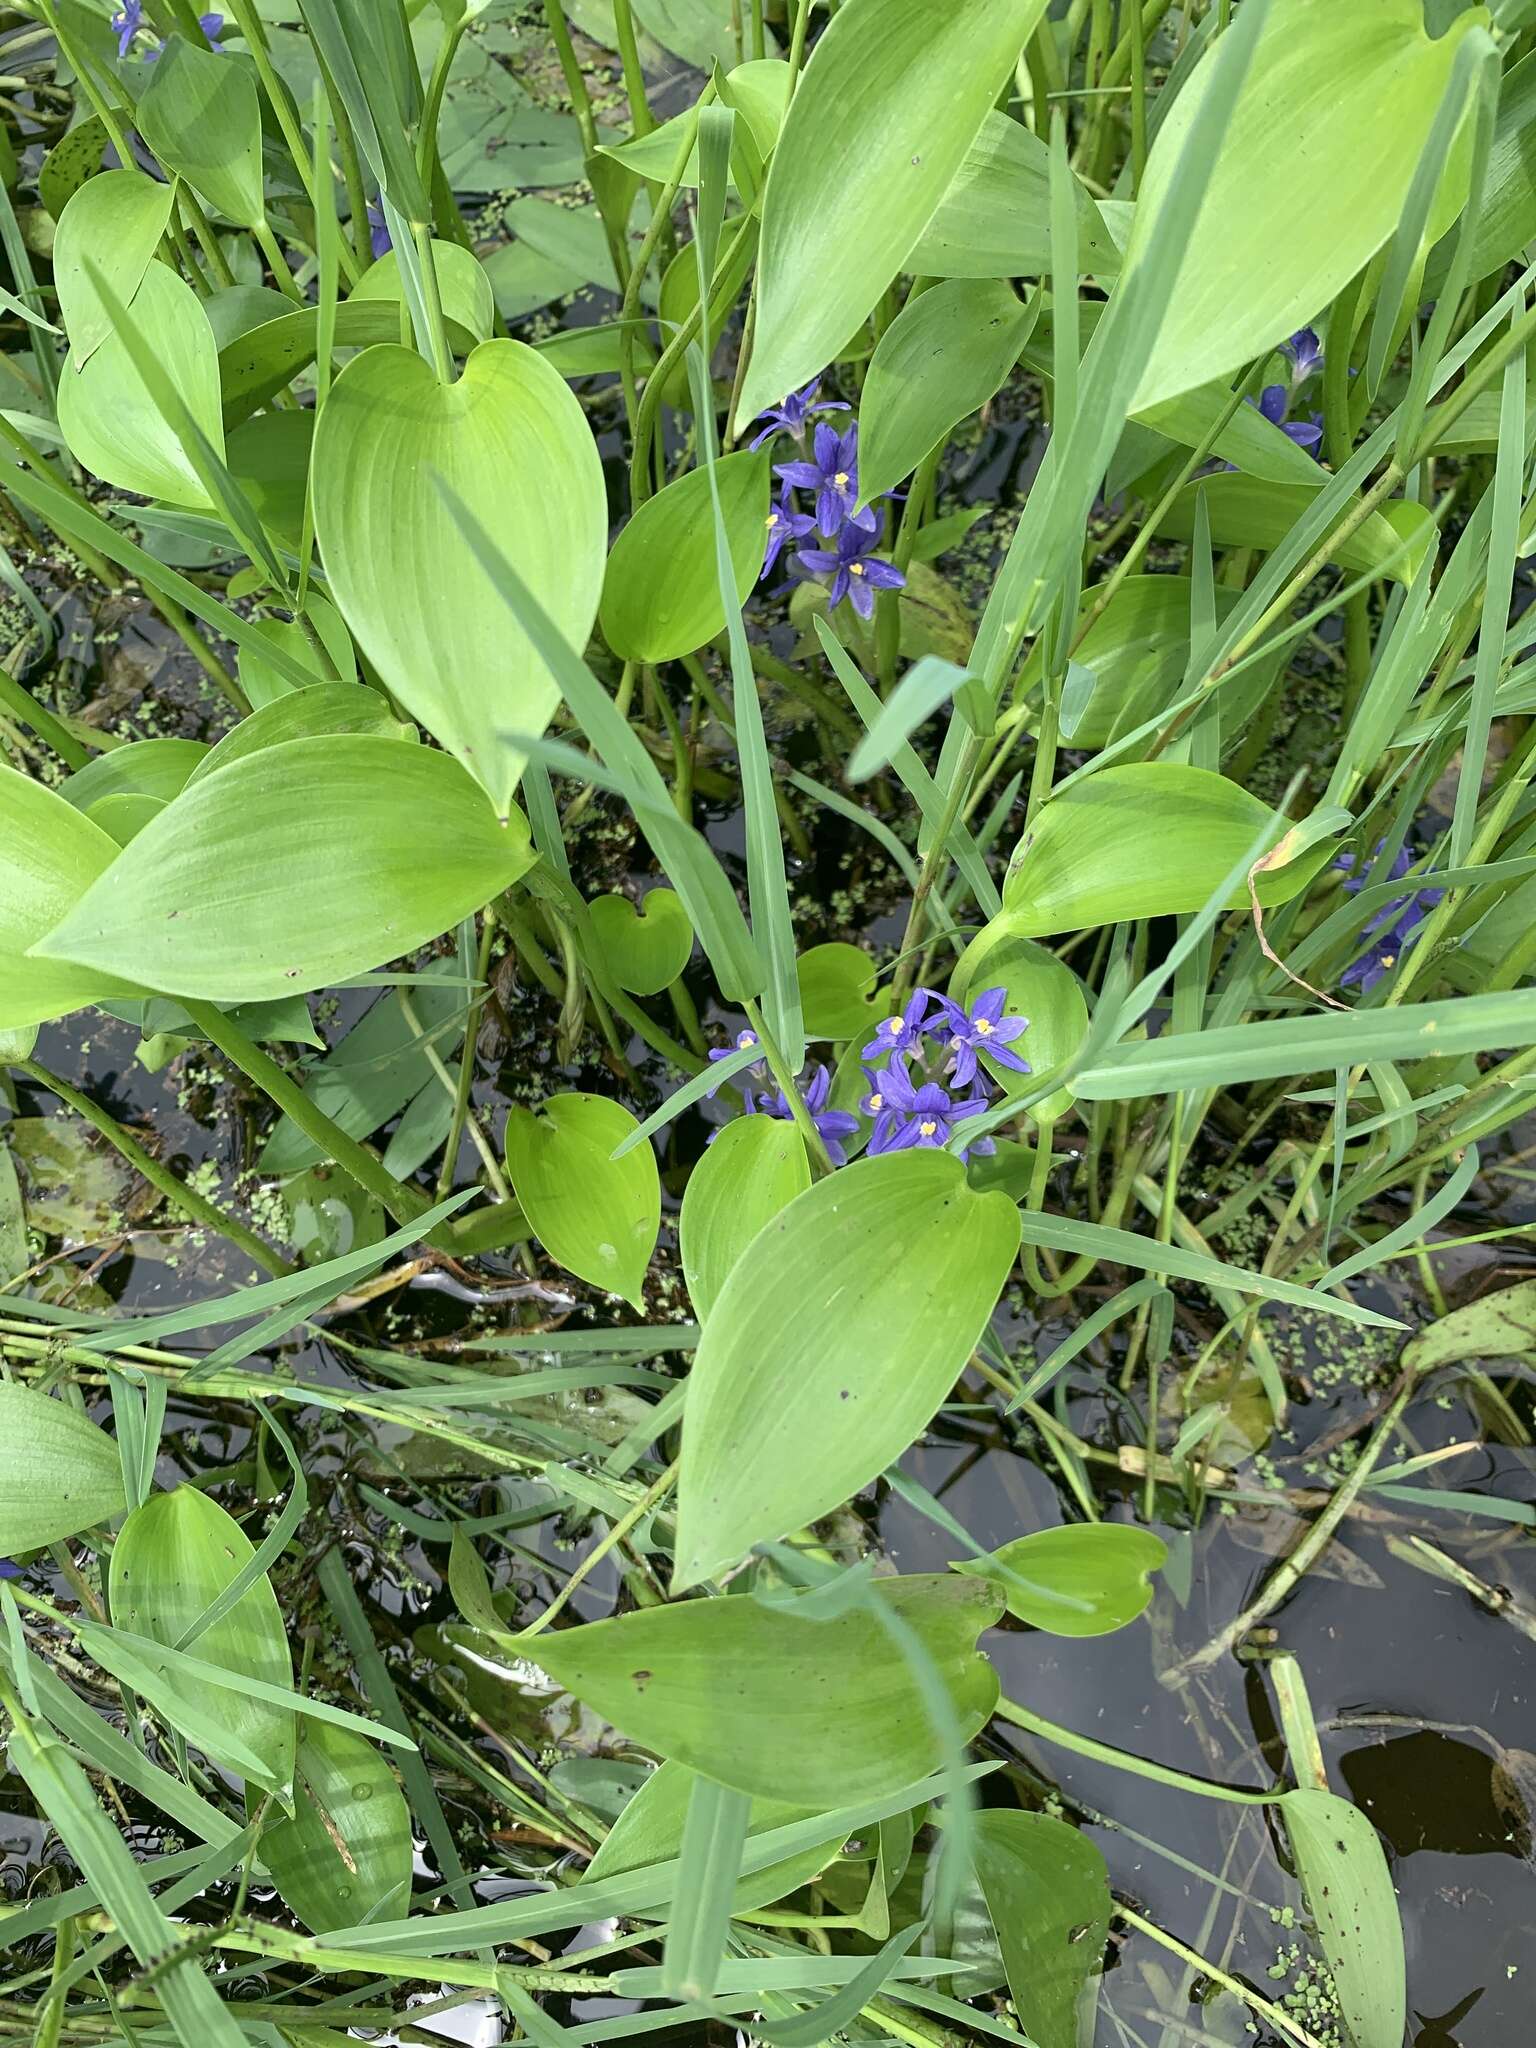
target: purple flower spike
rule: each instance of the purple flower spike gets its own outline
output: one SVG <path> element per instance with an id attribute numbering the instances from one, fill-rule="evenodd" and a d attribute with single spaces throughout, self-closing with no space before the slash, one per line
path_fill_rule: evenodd
<path id="1" fill-rule="evenodd" d="M 726 1060 L 738 1052 L 757 1047 L 759 1042 L 757 1034 L 747 1028 L 737 1033 L 731 1045 L 724 1048 L 711 1049 L 708 1053 L 710 1063 Z M 762 1062 L 753 1062 L 743 1071 L 747 1074 L 762 1077 L 765 1071 Z M 712 1097 L 723 1083 L 718 1082 L 706 1093 Z M 752 1105 L 750 1093 L 743 1089 L 749 1109 Z M 731 1079 L 740 1085 L 740 1078 L 732 1075 Z"/>
<path id="2" fill-rule="evenodd" d="M 979 1053 L 984 1053 L 1001 1065 L 1023 1074 L 1031 1071 L 1030 1064 L 1012 1049 L 1012 1043 L 1028 1029 L 1028 1019 L 1003 1017 L 1007 991 L 1000 986 L 984 992 L 968 1011 L 947 999 L 943 999 L 942 1024 L 935 1020 L 939 1037 L 947 1037 L 953 1087 L 967 1087 L 976 1078 Z"/>
<path id="3" fill-rule="evenodd" d="M 1291 359 L 1293 383 L 1303 383 L 1323 367 L 1324 351 L 1319 336 L 1308 326 L 1294 334 L 1282 346 L 1284 352 Z"/>
<path id="4" fill-rule="evenodd" d="M 771 572 L 781 551 L 790 539 L 801 540 L 814 530 L 815 518 L 797 511 L 790 487 L 784 486 L 777 504 L 770 512 L 766 523 L 767 541 L 764 564 L 759 580 L 764 580 Z"/>
<path id="5" fill-rule="evenodd" d="M 915 1085 L 900 1056 L 888 1060 L 878 1087 L 867 1101 L 880 1097 L 868 1151 L 872 1156 L 911 1149 L 941 1149 L 948 1143 L 955 1126 L 989 1107 L 984 1094 L 956 1102 L 944 1086 L 929 1080 Z M 980 1140 L 974 1150 L 991 1149 L 990 1141 Z"/>
<path id="6" fill-rule="evenodd" d="M 1368 922 L 1359 935 L 1360 954 L 1341 974 L 1341 983 L 1367 994 L 1394 968 L 1444 891 L 1438 888 L 1422 888 L 1385 904 Z M 1357 857 L 1347 852 L 1338 856 L 1333 865 L 1346 873 L 1345 890 L 1353 895 L 1367 885 L 1368 875 L 1357 872 Z M 1384 880 L 1395 881 L 1407 876 L 1415 858 L 1406 843 L 1395 857 Z M 1381 853 L 1383 842 L 1378 842 L 1373 858 Z"/>
<path id="7" fill-rule="evenodd" d="M 835 550 L 799 549 L 796 558 L 802 569 L 813 575 L 830 575 L 829 609 L 834 609 L 846 597 L 850 597 L 856 614 L 867 620 L 873 615 L 875 590 L 905 588 L 906 577 L 889 563 L 872 558 L 870 552 L 879 543 L 884 523 L 884 515 L 876 515 L 873 530 L 864 531 L 853 520 L 844 525 L 838 536 Z"/>
<path id="8" fill-rule="evenodd" d="M 1276 384 L 1265 387 L 1257 402 L 1257 408 L 1270 423 L 1279 427 L 1285 435 L 1303 449 L 1314 452 L 1322 438 L 1322 416 L 1314 413 L 1306 420 L 1287 420 L 1290 397 L 1287 387 Z"/>
<path id="9" fill-rule="evenodd" d="M 848 521 L 864 531 L 874 531 L 878 517 L 871 506 L 855 512 L 858 501 L 858 431 L 856 422 L 841 436 L 830 424 L 818 423 L 813 436 L 814 459 L 774 465 L 776 474 L 789 486 L 816 492 L 816 517 L 822 535 L 831 538 Z"/>
<path id="10" fill-rule="evenodd" d="M 826 1108 L 833 1082 L 830 1073 L 822 1063 L 812 1063 L 801 1091 L 803 1103 L 834 1167 L 847 1164 L 846 1151 L 841 1141 L 857 1133 L 859 1119 L 848 1112 Z M 754 1104 L 749 1098 L 748 1107 L 774 1119 L 793 1120 L 793 1112 L 784 1091 L 775 1091 Z"/>
<path id="11" fill-rule="evenodd" d="M 198 19 L 200 28 L 211 46 L 219 48 L 219 40 L 224 24 L 224 18 L 221 13 L 210 12 L 199 15 Z"/>
<path id="12" fill-rule="evenodd" d="M 778 407 L 770 407 L 757 417 L 764 424 L 748 446 L 754 451 L 780 431 L 788 431 L 802 440 L 806 426 L 814 414 L 850 410 L 846 403 L 839 401 L 820 401 L 817 396 L 821 380 L 819 375 L 799 391 L 788 394 Z"/>
<path id="13" fill-rule="evenodd" d="M 134 39 L 141 25 L 143 9 L 142 0 L 125 0 L 125 5 L 110 18 L 109 27 L 118 37 L 118 53 L 120 60 L 128 57 Z"/>
<path id="14" fill-rule="evenodd" d="M 880 1024 L 874 1038 L 862 1048 L 861 1058 L 867 1064 L 884 1060 L 893 1053 L 907 1054 L 913 1051 L 924 1034 L 933 1006 L 941 1000 L 933 991 L 921 987 L 914 990 L 901 1014 L 889 1016 Z"/>
<path id="15" fill-rule="evenodd" d="M 381 198 L 367 202 L 366 215 L 371 231 L 371 249 L 374 259 L 380 258 L 392 248 L 392 241 Z"/>

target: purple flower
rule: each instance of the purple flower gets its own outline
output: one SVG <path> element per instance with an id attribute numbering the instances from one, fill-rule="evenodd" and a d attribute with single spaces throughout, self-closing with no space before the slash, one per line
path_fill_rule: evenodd
<path id="1" fill-rule="evenodd" d="M 816 492 L 816 518 L 823 536 L 831 538 L 847 522 L 867 532 L 877 528 L 877 515 L 871 506 L 855 512 L 858 501 L 858 431 L 856 422 L 842 436 L 831 426 L 820 422 L 813 431 L 813 459 L 774 465 L 775 473 L 789 486 Z"/>
<path id="2" fill-rule="evenodd" d="M 802 569 L 813 575 L 831 575 L 829 609 L 835 609 L 844 597 L 850 597 L 856 614 L 867 621 L 874 611 L 874 590 L 905 588 L 906 577 L 890 564 L 870 557 L 870 552 L 879 542 L 884 524 L 884 514 L 874 515 L 873 530 L 865 531 L 851 520 L 838 533 L 835 551 L 816 549 L 798 549 L 796 559 Z"/>
<path id="3" fill-rule="evenodd" d="M 1322 416 L 1314 412 L 1306 421 L 1287 421 L 1290 393 L 1284 385 L 1266 386 L 1257 402 L 1260 413 L 1273 424 L 1279 426 L 1285 435 L 1303 449 L 1314 450 L 1322 439 Z"/>
<path id="4" fill-rule="evenodd" d="M 846 1152 L 841 1140 L 858 1133 L 859 1119 L 848 1112 L 826 1108 L 833 1080 L 825 1065 L 815 1062 L 810 1065 L 807 1079 L 801 1089 L 802 1100 L 834 1166 L 846 1165 Z M 793 1112 L 784 1091 L 776 1090 L 754 1101 L 750 1094 L 746 1096 L 747 1109 L 781 1120 L 793 1120 Z"/>
<path id="5" fill-rule="evenodd" d="M 757 1034 L 749 1029 L 744 1029 L 737 1033 L 731 1045 L 727 1047 L 708 1050 L 708 1058 L 711 1063 L 726 1060 L 738 1052 L 757 1047 L 759 1043 Z M 749 1065 L 744 1071 L 761 1078 L 765 1070 L 760 1060 Z M 705 1093 L 712 1098 L 723 1082 L 718 1082 Z M 743 1088 L 749 1107 L 751 1103 L 750 1094 Z M 728 1077 L 740 1085 L 739 1076 Z"/>
<path id="6" fill-rule="evenodd" d="M 392 242 L 381 198 L 367 202 L 366 215 L 371 231 L 371 249 L 375 259 L 380 258 L 392 248 Z"/>
<path id="7" fill-rule="evenodd" d="M 984 1052 L 1001 1065 L 1023 1074 L 1032 1071 L 1029 1063 L 1010 1047 L 1028 1028 L 1028 1019 L 1003 1017 L 1007 990 L 999 986 L 983 993 L 968 1011 L 947 998 L 941 998 L 943 1021 L 935 1020 L 936 1035 L 947 1040 L 954 1087 L 968 1086 L 977 1076 L 978 1054 Z"/>
<path id="8" fill-rule="evenodd" d="M 986 1110 L 989 1104 L 984 1094 L 957 1101 L 943 1085 L 932 1080 L 915 1084 L 907 1072 L 903 1057 L 890 1058 L 865 1104 L 874 1104 L 875 1127 L 867 1150 L 872 1156 L 909 1149 L 942 1148 L 947 1144 L 957 1124 Z M 983 1137 L 969 1150 L 992 1152 L 992 1140 Z"/>
<path id="9" fill-rule="evenodd" d="M 23 1575 L 24 1568 L 8 1558 L 0 1558 L 0 1579 L 6 1579 L 19 1577 Z"/>
<path id="10" fill-rule="evenodd" d="M 126 59 L 142 21 L 142 0 L 125 0 L 125 6 L 110 18 L 109 27 L 118 36 L 118 54 L 120 59 Z"/>
<path id="11" fill-rule="evenodd" d="M 1306 327 L 1291 336 L 1282 346 L 1283 352 L 1291 359 L 1293 384 L 1301 384 L 1323 367 L 1324 351 L 1319 337 L 1313 329 Z"/>
<path id="12" fill-rule="evenodd" d="M 884 1060 L 894 1052 L 910 1053 L 924 1034 L 932 1009 L 943 1001 L 934 991 L 920 987 L 915 989 L 902 1012 L 887 1018 L 878 1027 L 875 1037 L 862 1048 L 861 1058 L 866 1063 Z"/>
<path id="13" fill-rule="evenodd" d="M 1367 923 L 1359 935 L 1360 954 L 1341 974 L 1341 983 L 1369 993 L 1397 964 L 1404 950 L 1414 940 L 1429 911 L 1445 893 L 1439 888 L 1420 888 L 1401 898 L 1389 900 Z M 1357 856 L 1347 852 L 1338 856 L 1332 865 L 1346 873 L 1344 888 L 1350 894 L 1358 893 L 1370 881 L 1367 874 L 1352 872 L 1357 866 Z M 1406 877 L 1415 857 L 1405 844 L 1395 857 L 1384 880 L 1395 881 Z M 1373 858 L 1381 853 L 1383 842 L 1378 842 Z"/>
<path id="14" fill-rule="evenodd" d="M 210 12 L 199 15 L 198 19 L 199 25 L 207 41 L 215 48 L 219 47 L 219 40 L 225 20 L 221 13 Z"/>
<path id="15" fill-rule="evenodd" d="M 839 401 L 820 401 L 817 396 L 821 379 L 817 376 L 801 390 L 788 394 L 778 407 L 770 407 L 758 416 L 759 421 L 766 422 L 748 446 L 755 451 L 780 430 L 792 432 L 798 439 L 803 437 L 806 425 L 814 414 L 850 409 L 846 403 Z"/>
<path id="16" fill-rule="evenodd" d="M 798 541 L 814 530 L 815 518 L 796 510 L 790 488 L 786 485 L 782 489 L 778 504 L 772 508 L 766 522 L 767 538 L 766 553 L 760 580 L 766 579 L 787 542 L 792 538 Z"/>

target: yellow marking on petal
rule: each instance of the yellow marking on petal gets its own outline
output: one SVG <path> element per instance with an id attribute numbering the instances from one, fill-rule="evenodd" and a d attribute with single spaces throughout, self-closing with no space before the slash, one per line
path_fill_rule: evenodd
<path id="1" fill-rule="evenodd" d="M 991 1035 L 995 1027 L 989 1022 L 983 1019 L 979 1019 L 974 1021 L 974 1028 L 978 1035 L 985 1037 Z"/>
<path id="2" fill-rule="evenodd" d="M 868 1107 L 871 1112 L 879 1112 L 883 1107 L 883 1096 L 878 1092 L 872 1092 L 868 1099 Z"/>
<path id="3" fill-rule="evenodd" d="M 856 561 L 847 565 L 848 567 L 848 573 L 852 576 L 863 576 L 865 573 L 865 566 L 861 563 Z"/>
<path id="4" fill-rule="evenodd" d="M 770 531 L 778 524 L 780 515 L 776 512 L 769 514 L 765 522 L 766 529 Z"/>
<path id="5" fill-rule="evenodd" d="M 837 472 L 833 478 L 834 487 L 840 492 L 845 493 L 849 487 L 850 476 L 848 472 Z"/>
<path id="6" fill-rule="evenodd" d="M 920 1134 L 925 1137 L 931 1137 L 936 1133 L 937 1127 L 936 1122 L 929 1120 L 919 1124 Z"/>

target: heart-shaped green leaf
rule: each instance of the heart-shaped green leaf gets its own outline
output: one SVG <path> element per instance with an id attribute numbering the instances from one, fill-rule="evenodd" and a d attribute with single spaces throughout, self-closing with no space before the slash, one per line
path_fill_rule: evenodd
<path id="1" fill-rule="evenodd" d="M 968 1008 L 978 996 L 1000 985 L 1006 992 L 1003 1016 L 1027 1018 L 1028 1030 L 1013 1047 L 1029 1064 L 1032 1074 L 1042 1075 L 1076 1055 L 1087 1034 L 1089 1011 L 1081 982 L 1067 965 L 1034 941 L 1014 936 L 1009 927 L 1010 912 L 1005 911 L 978 934 L 956 966 L 948 991 L 955 1001 Z M 1063 1087 L 1032 1107 L 1029 1113 L 1038 1123 L 1052 1123 L 1068 1111 L 1074 1098 L 1070 1087 Z M 994 1080 L 1011 1093 L 1028 1084 L 1021 1076 L 982 1054 L 983 1061 Z"/>
<path id="2" fill-rule="evenodd" d="M 0 1556 L 9 1556 L 67 1538 L 123 1513 L 126 1502 L 117 1444 L 79 1411 L 65 1402 L 11 1382 L 0 1383 Z"/>
<path id="3" fill-rule="evenodd" d="M 606 498 L 598 452 L 579 403 L 558 373 L 521 343 L 496 339 L 473 350 L 457 383 L 441 385 L 421 356 L 398 346 L 368 348 L 337 379 L 317 428 L 314 459 L 316 527 L 333 593 L 355 637 L 396 699 L 462 761 L 489 794 L 499 816 L 507 816 L 526 757 L 508 734 L 539 735 L 559 700 L 559 687 L 485 573 L 468 553 L 436 478 L 481 521 L 577 653 L 587 644 L 601 588 L 606 536 Z"/>
<path id="4" fill-rule="evenodd" d="M 732 1270 L 755 1234 L 811 1184 L 804 1141 L 793 1122 L 761 1115 L 740 1117 L 718 1132 L 689 1176 L 679 1219 L 680 1250 L 690 1297 L 697 1317 L 706 1319 Z"/>
<path id="5" fill-rule="evenodd" d="M 517 879 L 535 859 L 521 812 L 502 826 L 459 764 L 435 750 L 368 734 L 345 734 L 269 746 L 193 783 L 146 828 L 40 943 L 33 957 L 116 974 L 167 994 L 238 1004 L 304 993 L 373 969 L 441 934 Z"/>
<path id="6" fill-rule="evenodd" d="M 119 854 L 116 841 L 62 795 L 9 768 L 0 768 L 0 1029 L 20 1028 L 58 1018 L 95 1001 L 141 993 L 132 983 L 96 969 L 30 957 L 30 948 L 65 918 Z"/>
<path id="7" fill-rule="evenodd" d="M 818 41 L 788 108 L 764 192 L 756 335 L 737 411 L 738 425 L 821 371 L 840 352 L 898 272 L 964 161 L 1000 88 L 1045 9 L 1045 0 L 951 0 L 938 8 L 928 0 L 846 0 Z"/>
<path id="8" fill-rule="evenodd" d="M 58 392 L 58 423 L 73 455 L 95 475 L 118 488 L 205 510 L 208 498 L 194 468 L 135 367 L 122 335 L 110 332 L 82 366 L 67 358 Z M 149 263 L 130 308 L 137 331 L 174 382 L 199 428 L 222 460 L 224 453 L 217 356 L 212 331 L 195 292 L 163 263 Z"/>
<path id="9" fill-rule="evenodd" d="M 1255 841 L 1272 812 L 1257 797 L 1212 771 L 1176 763 L 1152 762 L 1108 767 L 1076 783 L 1048 801 L 1015 849 L 1004 885 L 1004 913 L 1015 936 L 1068 932 L 1118 921 L 1197 912 Z M 1256 877 L 1258 900 L 1266 905 L 1284 902 L 1297 893 L 1330 855 L 1330 844 Z M 1247 888 L 1241 883 L 1227 901 L 1235 909 L 1248 901 Z"/>
<path id="10" fill-rule="evenodd" d="M 54 247 L 54 277 L 62 318 L 70 343 L 70 360 L 79 371 L 112 330 L 112 323 L 84 266 L 87 258 L 122 302 L 131 304 L 165 232 L 174 198 L 174 188 L 135 170 L 114 170 L 89 179 L 69 200 L 60 216 Z"/>
<path id="11" fill-rule="evenodd" d="M 707 470 L 695 468 L 646 501 L 615 542 L 604 581 L 599 622 L 608 645 L 623 658 L 655 663 L 691 653 L 723 630 L 725 618 L 714 551 L 714 517 Z M 728 455 L 714 466 L 739 600 L 744 600 L 761 571 L 765 547 L 770 480 L 768 452 Z"/>
<path id="12" fill-rule="evenodd" d="M 1074 2048 L 1092 2032 L 1092 2022 L 1080 2018 L 1080 2001 L 1086 1982 L 1102 1970 L 1111 1912 L 1108 1873 L 1103 1856 L 1087 1836 L 1053 1815 L 988 1809 L 974 1816 L 973 1854 L 976 1876 L 998 1937 L 1011 1997 L 1020 2025 L 1039 2048 Z"/>
<path id="13" fill-rule="evenodd" d="M 1221 144 L 1212 162 L 1173 297 L 1132 403 L 1134 411 L 1205 382 L 1264 354 L 1326 306 L 1393 234 L 1463 37 L 1487 17 L 1480 8 L 1462 12 L 1435 41 L 1426 36 L 1422 0 L 1373 0 L 1369 6 L 1327 6 L 1312 0 L 1273 0 Z M 1159 218 L 1187 137 L 1208 92 L 1220 52 L 1215 38 L 1158 130 L 1139 195 L 1125 269 L 1134 270 L 1159 232 Z"/>
<path id="14" fill-rule="evenodd" d="M 902 267 L 922 277 L 1003 279 L 1043 274 L 1050 262 L 1049 152 L 1045 144 L 1016 119 L 996 110 L 989 112 L 957 172 Z M 1089 193 L 1074 179 L 1080 269 L 1112 275 L 1120 265 L 1114 240 Z"/>
<path id="15" fill-rule="evenodd" d="M 889 996 L 881 992 L 874 963 L 862 948 L 838 940 L 807 949 L 795 962 L 807 1035 L 835 1040 L 870 1037 L 890 1009 Z"/>
<path id="16" fill-rule="evenodd" d="M 239 58 L 197 47 L 178 35 L 167 37 L 140 96 L 134 118 L 145 143 L 167 170 L 180 176 L 216 211 L 243 228 L 253 228 L 265 222 L 261 118 L 255 76 Z"/>
<path id="17" fill-rule="evenodd" d="M 790 1600 L 766 1606 L 750 1598 L 691 1600 L 573 1629 L 551 1629 L 537 1640 L 537 1660 L 558 1681 L 642 1745 L 737 1790 L 818 1810 L 831 1810 L 913 1783 L 945 1761 L 945 1739 L 934 1727 L 926 1680 L 936 1679 L 947 1694 L 962 1740 L 969 1740 L 990 1717 L 999 1690 L 995 1672 L 975 1647 L 978 1634 L 998 1619 L 1002 1603 L 984 1581 L 933 1576 L 871 1580 L 864 1603 L 831 1611 L 819 1602 Z M 914 1668 L 880 1610 L 916 1636 L 930 1663 L 926 1673 Z"/>
<path id="18" fill-rule="evenodd" d="M 320 1934 L 367 1919 L 403 1916 L 408 1909 L 413 1860 L 411 1814 L 390 1766 L 366 1738 L 307 1716 L 297 1743 L 294 1814 L 265 1827 L 260 1838 L 261 1857 L 284 1902 L 313 1933 Z M 257 1804 L 247 1789 L 248 1806 Z"/>
<path id="19" fill-rule="evenodd" d="M 971 1191 L 961 1161 L 946 1153 L 922 1150 L 860 1160 L 809 1188 L 762 1229 L 737 1260 L 712 1310 L 690 1374 L 678 1499 L 675 1589 L 687 1588 L 736 1563 L 754 1544 L 783 1537 L 829 1513 L 897 1459 L 932 1419 L 985 1328 L 1019 1246 L 1018 1212 L 1004 1195 Z"/>
<path id="20" fill-rule="evenodd" d="M 1037 1531 L 1009 1543 L 985 1558 L 970 1558 L 954 1563 L 954 1570 L 992 1577 L 1013 1615 L 1050 1633 L 1073 1637 L 1096 1636 L 1123 1627 L 1143 1612 L 1153 1595 L 1148 1575 L 1166 1562 L 1167 1546 L 1153 1532 L 1130 1525 L 1100 1522 Z"/>
<path id="21" fill-rule="evenodd" d="M 111 1613 L 116 1626 L 172 1649 L 253 1558 L 254 1549 L 241 1527 L 226 1511 L 194 1487 L 185 1484 L 168 1493 L 154 1494 L 126 1518 L 113 1549 L 110 1576 Z M 286 1688 L 293 1684 L 285 1620 L 268 1578 L 262 1573 L 224 1614 L 186 1646 L 192 1655 L 223 1670 Z M 237 1689 L 209 1688 L 199 1699 L 203 1715 L 262 1760 L 274 1784 L 285 1788 L 292 1783 L 296 1740 L 295 1716 L 290 1710 Z M 177 1688 L 172 1683 L 148 1696 L 173 1728 L 177 1726 Z"/>
<path id="22" fill-rule="evenodd" d="M 624 1106 L 594 1094 L 572 1093 L 549 1098 L 538 1115 L 514 1106 L 507 1117 L 506 1146 L 509 1180 L 534 1234 L 555 1261 L 582 1279 L 623 1297 L 638 1309 L 643 1306 L 643 1283 L 660 1228 L 660 1187 L 655 1155 L 649 1143 L 638 1143 L 617 1160 L 611 1154 L 638 1126 Z"/>
<path id="23" fill-rule="evenodd" d="M 413 730 L 396 719 L 386 698 L 378 691 L 356 683 L 334 682 L 284 694 L 242 720 L 211 749 L 204 751 L 190 778 L 191 784 L 223 771 L 248 756 L 291 741 L 347 734 L 363 734 L 409 741 Z"/>
<path id="24" fill-rule="evenodd" d="M 668 887 L 649 890 L 637 906 L 627 897 L 613 893 L 595 898 L 588 907 L 592 927 L 608 971 L 619 987 L 636 995 L 653 995 L 671 986 L 689 962 L 695 938 L 681 899 Z"/>
<path id="25" fill-rule="evenodd" d="M 153 797 L 165 803 L 178 794 L 201 763 L 209 758 L 211 750 L 201 742 L 170 738 L 158 738 L 131 743 L 99 754 L 59 784 L 59 795 L 87 815 L 105 798 L 127 794 Z"/>

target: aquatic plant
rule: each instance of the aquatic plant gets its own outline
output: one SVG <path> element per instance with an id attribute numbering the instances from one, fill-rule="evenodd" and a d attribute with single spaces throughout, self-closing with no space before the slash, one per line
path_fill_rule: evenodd
<path id="1" fill-rule="evenodd" d="M 314 2047 L 346 2030 L 400 2040 L 474 1999 L 505 2038 L 912 2042 L 1264 2038 L 1402 2048 L 1410 1989 L 1398 1899 L 1377 1818 L 1309 1704 L 1300 1590 L 1362 1527 L 1444 1598 L 1536 1633 L 1482 1551 L 1536 1518 L 1500 1474 L 1440 1484 L 1471 1443 L 1529 1447 L 1529 1387 L 1477 1364 L 1532 1353 L 1530 1280 L 1448 1302 L 1447 1248 L 1525 1240 L 1518 1125 L 1536 1068 L 1536 702 L 1529 682 L 1536 9 L 1398 0 L 623 0 L 594 4 L 17 0 L 0 14 L 4 323 L 0 879 L 0 1691 L 15 1812 L 55 1839 L 0 1921 L 14 1959 L 0 2039 Z M 1029 1466 L 986 1538 L 942 1457 Z M 1130 1776 L 1200 1817 L 1194 1845 L 1114 1810 Z M 1256 1904 L 1288 1932 L 1270 1982 L 1241 1947 Z M 1149 1898 L 1141 1851 L 1175 1864 L 1189 1925 Z M 1127 1631 L 1113 1689 L 1073 1646 Z M 1267 1554 L 1223 1579 L 1210 1557 L 1238 1529 Z M 1346 1384 L 1360 1412 L 1323 1430 L 1318 1395 Z M 173 656 L 137 682 L 131 645 L 154 633 Z M 1463 1433 L 1432 1425 L 1470 1387 Z"/>

